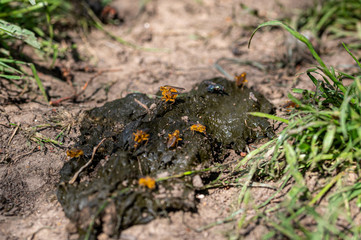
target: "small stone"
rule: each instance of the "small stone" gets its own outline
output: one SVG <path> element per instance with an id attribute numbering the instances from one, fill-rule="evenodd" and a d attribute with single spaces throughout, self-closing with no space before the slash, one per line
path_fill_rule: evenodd
<path id="1" fill-rule="evenodd" d="M 203 187 L 204 185 L 200 176 L 199 175 L 195 175 L 192 180 L 192 183 L 194 187 L 199 188 Z"/>

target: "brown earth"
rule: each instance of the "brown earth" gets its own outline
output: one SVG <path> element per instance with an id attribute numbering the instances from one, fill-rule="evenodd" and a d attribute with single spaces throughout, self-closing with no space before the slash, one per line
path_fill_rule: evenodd
<path id="1" fill-rule="evenodd" d="M 25 103 L 4 103 L 0 108 L 0 208 L 0 239 L 77 239 L 73 227 L 69 222 L 56 198 L 56 185 L 59 179 L 59 171 L 67 159 L 65 151 L 74 144 L 79 133 L 78 126 L 83 111 L 121 97 L 132 92 L 156 93 L 161 85 L 169 84 L 189 89 L 195 84 L 205 79 L 222 75 L 213 66 L 221 58 L 235 58 L 242 61 L 249 61 L 253 64 L 235 64 L 223 61 L 219 64 L 231 75 L 247 72 L 248 86 L 264 94 L 275 106 L 279 107 L 287 101 L 287 94 L 292 87 L 314 88 L 304 76 L 294 77 L 296 73 L 301 72 L 313 63 L 307 51 L 301 46 L 294 48 L 297 44 L 281 29 L 265 29 L 258 32 L 253 39 L 251 48 L 247 50 L 247 42 L 254 28 L 263 21 L 291 17 L 309 5 L 311 1 L 222 0 L 202 1 L 189 0 L 179 1 L 158 0 L 149 2 L 143 11 L 139 12 L 138 1 L 124 1 L 116 0 L 112 4 L 125 19 L 125 23 L 120 26 L 106 26 L 112 33 L 138 45 L 148 48 L 155 48 L 154 51 L 138 50 L 122 45 L 111 39 L 103 32 L 94 30 L 87 36 L 82 33 L 74 32 L 70 33 L 84 62 L 80 63 L 70 59 L 58 61 L 56 65 L 71 68 L 74 75 L 73 82 L 78 90 L 90 79 L 95 77 L 83 93 L 79 97 L 77 102 L 65 101 L 59 106 L 49 106 L 39 97 Z M 230 238 L 236 231 L 236 223 L 232 222 L 201 231 L 196 230 L 229 216 L 235 209 L 239 188 L 211 190 L 209 195 L 199 195 L 198 213 L 187 213 L 179 212 L 171 213 L 168 218 L 157 219 L 146 225 L 133 226 L 122 233 L 121 239 L 221 239 Z M 326 63 L 341 68 L 347 68 L 353 64 L 353 60 L 336 42 L 324 40 L 320 48 Z M 53 100 L 72 95 L 73 88 L 65 82 L 45 73 L 39 73 Z M 53 127 L 56 121 L 65 129 L 64 144 L 60 147 L 47 142 L 42 146 L 31 140 L 35 130 L 31 127 L 50 123 L 51 127 L 42 126 L 36 131 L 47 137 L 54 139 L 62 130 L 58 127 Z M 264 188 L 255 188 L 252 193 L 254 202 L 262 202 L 275 190 Z M 266 229 L 262 225 L 240 231 L 249 231 L 248 239 L 260 239 Z M 91 73 L 75 70 L 82 66 L 95 66 L 102 74 Z M 240 2 L 257 10 L 259 17 L 252 16 L 249 12 L 240 8 Z M 265 72 L 253 65 L 258 62 L 269 69 Z M 49 67 L 48 61 L 38 60 L 38 64 Z M 289 49 L 297 50 L 293 55 L 286 55 Z M 13 123 L 20 127 L 8 125 Z M 233 158 L 239 157 L 233 153 Z"/>

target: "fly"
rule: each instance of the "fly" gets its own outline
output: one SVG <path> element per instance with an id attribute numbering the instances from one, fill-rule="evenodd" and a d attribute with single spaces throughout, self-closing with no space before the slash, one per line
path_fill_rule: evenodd
<path id="1" fill-rule="evenodd" d="M 228 95 L 225 91 L 224 85 L 223 87 L 221 84 L 217 84 L 213 82 L 209 81 L 205 81 L 204 84 L 205 82 L 208 86 L 207 87 L 207 91 L 211 93 L 224 94 Z"/>

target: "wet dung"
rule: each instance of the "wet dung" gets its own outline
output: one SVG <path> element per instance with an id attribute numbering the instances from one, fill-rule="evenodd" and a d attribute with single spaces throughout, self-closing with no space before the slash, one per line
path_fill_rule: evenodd
<path id="1" fill-rule="evenodd" d="M 61 182 L 59 183 L 57 196 L 67 216 L 76 225 L 80 238 L 96 239 L 97 235 L 104 233 L 110 237 L 118 236 L 121 231 L 133 225 L 149 222 L 157 216 L 166 215 L 167 212 L 177 210 L 196 211 L 196 204 L 194 193 L 196 187 L 192 186 L 192 178 L 176 178 L 157 182 L 155 188 L 147 187 L 153 184 L 145 182 L 158 176 L 168 176 L 200 167 L 207 167 L 224 160 L 227 149 L 233 149 L 237 152 L 242 152 L 247 144 L 264 137 L 272 137 L 273 133 L 267 120 L 250 116 L 246 112 L 259 112 L 272 113 L 273 106 L 260 94 L 250 89 L 237 87 L 235 83 L 222 78 L 215 78 L 199 83 L 188 93 L 179 93 L 174 102 L 165 102 L 159 97 L 151 98 L 144 94 L 135 93 L 86 112 L 86 116 L 81 124 L 81 135 L 75 148 L 83 150 L 84 155 L 72 159 L 65 164 L 61 171 Z M 87 163 L 92 156 L 93 149 L 103 138 L 107 138 L 97 150 L 92 162 L 79 176 L 75 184 L 69 184 L 69 181 L 79 169 Z M 191 130 L 191 125 L 205 126 L 205 131 L 198 132 Z M 222 91 L 217 91 L 215 87 L 210 87 L 210 82 L 214 83 Z M 146 176 L 152 177 L 142 179 L 144 184 L 139 184 L 139 179 Z"/>

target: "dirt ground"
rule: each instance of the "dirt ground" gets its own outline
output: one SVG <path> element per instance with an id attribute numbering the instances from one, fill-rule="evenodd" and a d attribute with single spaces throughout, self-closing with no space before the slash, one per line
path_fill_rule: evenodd
<path id="1" fill-rule="evenodd" d="M 79 96 L 78 102 L 65 101 L 59 106 L 49 106 L 39 97 L 32 101 L 21 103 L 8 103 L 0 106 L 0 205 L 0 239 L 52 239 L 56 240 L 76 239 L 73 227 L 65 216 L 56 196 L 56 188 L 59 178 L 59 171 L 67 159 L 65 151 L 74 144 L 79 133 L 78 126 L 81 113 L 86 110 L 124 96 L 132 92 L 156 93 L 161 85 L 167 84 L 182 87 L 188 90 L 195 84 L 205 79 L 222 75 L 213 66 L 220 58 L 235 58 L 241 61 L 248 61 L 261 64 L 271 69 L 262 71 L 253 64 L 236 64 L 224 61 L 218 63 L 231 75 L 247 72 L 248 86 L 262 93 L 277 107 L 285 103 L 290 89 L 294 87 L 312 88 L 311 83 L 303 76 L 295 78 L 295 74 L 313 64 L 304 48 L 297 48 L 297 54 L 287 55 L 288 50 L 296 44 L 282 29 L 262 30 L 255 35 L 250 49 L 247 49 L 247 42 L 255 26 L 264 21 L 292 16 L 309 5 L 311 1 L 219 0 L 197 1 L 193 0 L 173 1 L 160 0 L 150 1 L 141 13 L 137 1 L 127 1 L 115 0 L 112 4 L 124 18 L 125 22 L 119 26 L 106 26 L 114 34 L 143 47 L 156 48 L 155 51 L 137 50 L 120 44 L 106 36 L 104 32 L 94 30 L 86 37 L 83 33 L 74 32 L 70 33 L 83 61 L 79 63 L 70 58 L 58 61 L 57 65 L 75 69 L 80 66 L 95 66 L 100 70 L 104 70 L 104 74 L 89 73 L 73 70 L 75 87 L 79 89 L 91 78 L 95 76 L 83 94 Z M 228 217 L 234 211 L 233 207 L 240 189 L 236 188 L 210 190 L 210 195 L 199 195 L 198 213 L 174 212 L 167 218 L 158 219 L 145 225 L 133 226 L 122 233 L 121 239 L 228 239 L 236 226 L 234 221 L 199 232 L 194 230 Z M 65 136 L 61 147 L 46 143 L 41 147 L 30 139 L 34 131 L 31 127 L 46 124 L 53 124 L 57 121 L 70 130 Z M 334 41 L 324 41 L 320 48 L 326 62 L 342 69 L 352 65 L 354 60 Z M 44 72 L 39 73 L 53 101 L 71 95 L 72 89 L 66 82 Z M 253 196 L 258 202 L 272 194 L 273 189 L 254 189 Z M 37 131 L 50 138 L 55 138 L 60 132 L 60 128 L 42 127 Z M 247 238 L 252 239 L 260 239 L 265 229 L 258 225 Z M 239 7 L 241 3 L 258 10 L 259 17 L 253 16 Z M 48 62 L 39 60 L 38 65 L 49 66 Z M 299 65 L 291 64 L 303 60 Z M 20 127 L 8 125 L 13 123 Z"/>

